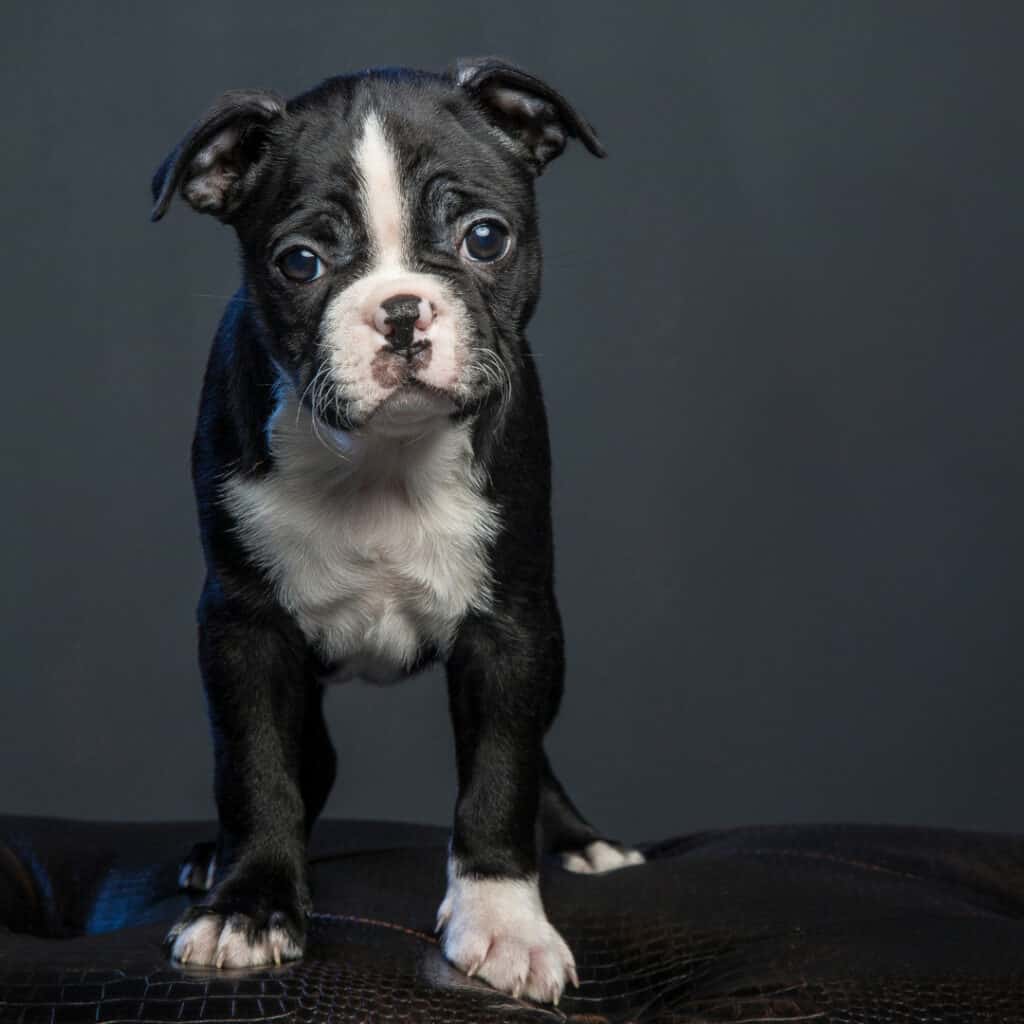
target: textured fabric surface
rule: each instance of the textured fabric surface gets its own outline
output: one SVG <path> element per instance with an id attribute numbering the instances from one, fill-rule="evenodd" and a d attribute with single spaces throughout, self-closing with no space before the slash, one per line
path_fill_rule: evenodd
<path id="1" fill-rule="evenodd" d="M 656 1022 L 776 1021 L 881 1022 L 1024 1021 L 1024 840 L 1015 836 L 843 825 L 735 829 L 684 836 L 648 847 L 649 863 L 600 877 L 575 876 L 549 864 L 541 880 L 549 913 L 576 953 L 582 987 L 567 992 L 557 1011 L 513 1000 L 462 976 L 443 961 L 431 926 L 443 890 L 446 833 L 436 828 L 361 822 L 323 822 L 312 846 L 315 910 L 306 959 L 284 967 L 239 971 L 170 967 L 161 952 L 162 934 L 189 899 L 177 890 L 178 865 L 193 842 L 213 836 L 210 824 L 124 825 L 0 818 L 0 1022 L 133 1021 L 445 1022 L 452 1024 L 495 1021 Z"/>

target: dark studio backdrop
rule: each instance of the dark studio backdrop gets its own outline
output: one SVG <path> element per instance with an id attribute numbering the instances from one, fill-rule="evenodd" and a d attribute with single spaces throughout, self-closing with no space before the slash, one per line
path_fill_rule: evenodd
<path id="1" fill-rule="evenodd" d="M 595 122 L 611 156 L 599 163 L 574 148 L 538 182 L 546 252 L 544 295 L 530 333 L 545 385 L 553 435 L 558 586 L 568 639 L 568 692 L 551 743 L 556 764 L 587 815 L 615 834 L 638 839 L 709 826 L 771 821 L 862 820 L 1021 829 L 1024 704 L 1020 626 L 1024 507 L 1021 324 L 1024 6 L 1014 3 L 468 3 L 6 3 L 0 26 L 4 106 L 2 150 L 4 391 L 2 422 L 5 683 L 0 721 L 0 811 L 118 819 L 212 817 L 210 746 L 194 650 L 194 607 L 202 574 L 186 460 L 208 342 L 237 277 L 231 232 L 177 204 L 160 226 L 149 224 L 148 176 L 193 120 L 222 89 L 260 85 L 290 95 L 331 74 L 379 63 L 442 67 L 459 54 L 502 53 L 547 78 Z M 446 822 L 455 794 L 443 677 L 437 671 L 396 688 L 339 687 L 327 701 L 341 769 L 328 814 Z"/>

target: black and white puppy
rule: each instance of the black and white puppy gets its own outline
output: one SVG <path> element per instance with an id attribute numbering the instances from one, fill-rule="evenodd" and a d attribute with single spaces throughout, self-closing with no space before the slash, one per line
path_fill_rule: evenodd
<path id="1" fill-rule="evenodd" d="M 541 264 L 533 180 L 573 137 L 603 156 L 594 131 L 557 92 L 530 74 L 497 59 L 461 61 L 446 75 L 385 68 L 331 79 L 288 103 L 263 90 L 229 92 L 195 125 L 155 174 L 153 219 L 162 217 L 175 193 L 236 229 L 244 281 L 223 317 L 208 364 L 193 450 L 193 473 L 208 575 L 198 610 L 200 659 L 213 729 L 220 831 L 215 850 L 197 848 L 182 881 L 210 892 L 167 936 L 172 957 L 183 963 L 246 967 L 302 956 L 309 901 L 306 839 L 333 782 L 336 762 L 321 710 L 325 682 L 355 677 L 382 682 L 407 676 L 439 658 L 447 667 L 459 786 L 445 895 L 438 914 L 445 955 L 458 967 L 511 994 L 554 1002 L 575 972 L 572 954 L 545 916 L 537 881 L 539 848 L 559 855 L 571 871 L 598 872 L 640 861 L 641 855 L 604 839 L 580 816 L 553 774 L 542 743 L 563 691 L 563 642 L 553 585 L 548 436 L 538 376 L 523 333 L 538 298 Z"/>

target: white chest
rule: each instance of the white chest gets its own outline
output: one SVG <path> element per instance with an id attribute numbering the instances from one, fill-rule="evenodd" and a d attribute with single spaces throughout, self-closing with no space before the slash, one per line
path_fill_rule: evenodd
<path id="1" fill-rule="evenodd" d="M 228 479 L 223 497 L 237 519 L 242 542 L 272 580 L 279 600 L 327 662 L 337 665 L 337 679 L 359 676 L 378 682 L 399 677 L 413 665 L 426 645 L 447 648 L 461 619 L 468 611 L 486 608 L 491 594 L 486 545 L 497 529 L 497 512 L 483 495 L 478 472 L 473 468 L 469 424 L 443 423 L 414 438 L 356 438 L 346 452 L 315 435 L 308 413 L 289 402 L 281 406 L 269 429 L 275 468 L 261 480 Z"/>

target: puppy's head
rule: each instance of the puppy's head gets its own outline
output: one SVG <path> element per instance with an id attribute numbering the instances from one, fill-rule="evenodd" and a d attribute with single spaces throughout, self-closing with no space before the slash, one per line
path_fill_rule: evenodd
<path id="1" fill-rule="evenodd" d="M 374 422 L 419 430 L 424 420 L 465 414 L 496 400 L 517 376 L 522 332 L 539 292 L 540 253 L 532 181 L 574 136 L 599 157 L 604 153 L 590 125 L 552 88 L 518 68 L 495 59 L 461 61 L 445 75 L 387 69 L 334 78 L 287 103 L 267 91 L 237 91 L 223 95 L 162 164 L 153 180 L 153 219 L 162 217 L 176 191 L 197 211 L 211 213 L 234 227 L 241 242 L 248 296 L 278 370 L 321 420 L 338 429 L 356 429 Z"/>

